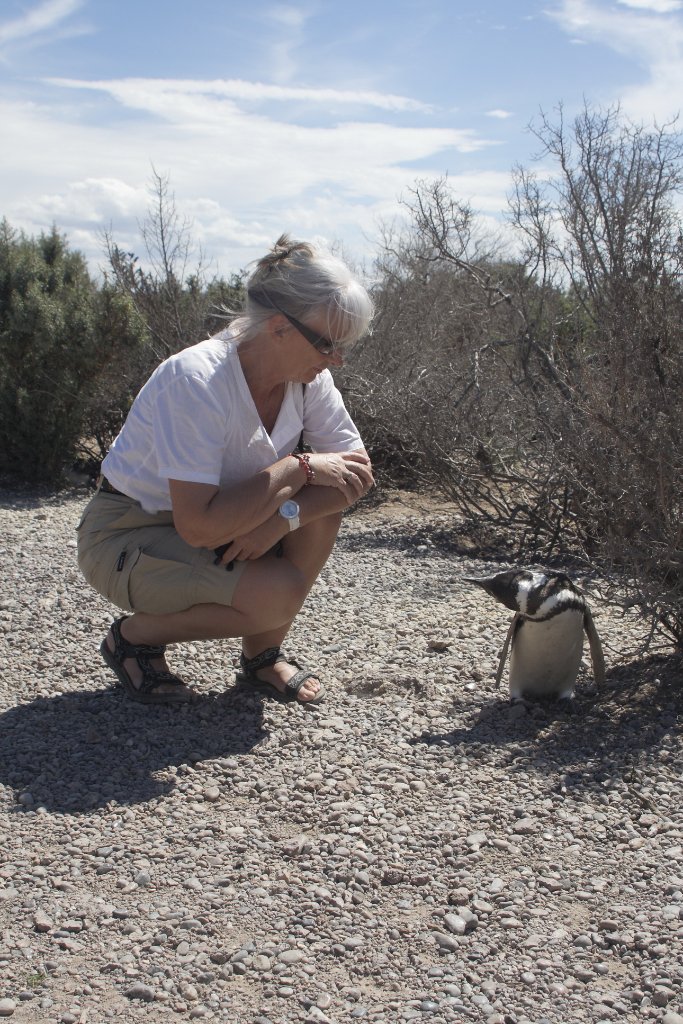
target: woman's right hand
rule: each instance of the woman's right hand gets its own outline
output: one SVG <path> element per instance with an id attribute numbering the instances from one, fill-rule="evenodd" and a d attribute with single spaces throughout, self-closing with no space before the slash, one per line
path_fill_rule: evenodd
<path id="1" fill-rule="evenodd" d="M 333 487 L 341 491 L 350 505 L 366 494 L 375 483 L 370 459 L 364 451 L 354 451 L 345 453 L 313 453 L 309 456 L 311 467 L 316 475 L 312 485 Z"/>

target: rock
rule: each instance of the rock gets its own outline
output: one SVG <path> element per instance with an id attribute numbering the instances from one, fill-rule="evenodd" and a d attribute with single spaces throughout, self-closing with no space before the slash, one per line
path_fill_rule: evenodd
<path id="1" fill-rule="evenodd" d="M 289 949 L 281 952 L 278 956 L 278 960 L 283 963 L 291 965 L 296 964 L 305 959 L 305 953 L 299 950 L 293 949 Z"/>
<path id="2" fill-rule="evenodd" d="M 449 931 L 457 935 L 464 935 L 467 930 L 467 923 L 460 915 L 446 914 L 444 918 L 444 922 Z"/>
<path id="3" fill-rule="evenodd" d="M 466 836 L 466 842 L 468 846 L 477 848 L 486 843 L 487 839 L 486 831 L 479 831 Z"/>
<path id="4" fill-rule="evenodd" d="M 526 835 L 533 835 L 538 829 L 538 823 L 533 818 L 525 817 L 518 821 L 513 826 L 513 831 L 515 834 Z"/>
<path id="5" fill-rule="evenodd" d="M 652 996 L 653 1005 L 660 1007 L 666 1007 L 671 1000 L 675 998 L 676 994 L 674 991 L 664 986 L 656 986 Z"/>
<path id="6" fill-rule="evenodd" d="M 16 1003 L 12 999 L 6 998 L 2 998 L 0 1001 L 0 1017 L 9 1017 L 13 1015 L 16 1009 Z"/>
<path id="7" fill-rule="evenodd" d="M 456 938 L 452 935 L 439 932 L 432 932 L 433 936 L 439 947 L 447 951 L 452 952 L 458 951 L 460 947 Z"/>
<path id="8" fill-rule="evenodd" d="M 155 998 L 154 990 L 150 987 L 140 982 L 137 982 L 125 991 L 124 994 L 128 999 L 135 1000 L 140 1000 L 146 1002 L 153 1002 Z"/>

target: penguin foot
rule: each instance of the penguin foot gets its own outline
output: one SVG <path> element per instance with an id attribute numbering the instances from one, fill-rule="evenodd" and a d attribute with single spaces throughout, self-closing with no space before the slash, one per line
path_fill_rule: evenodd
<path id="1" fill-rule="evenodd" d="M 509 720 L 520 720 L 525 718 L 529 713 L 529 705 L 523 698 L 511 698 L 507 706 L 508 710 L 508 716 Z"/>

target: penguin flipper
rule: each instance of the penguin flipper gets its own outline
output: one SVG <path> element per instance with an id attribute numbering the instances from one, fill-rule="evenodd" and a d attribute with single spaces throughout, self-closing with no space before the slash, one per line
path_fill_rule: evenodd
<path id="1" fill-rule="evenodd" d="M 590 609 L 586 605 L 584 615 L 584 629 L 589 642 L 594 680 L 597 685 L 602 685 L 605 680 L 605 664 L 602 646 Z"/>
<path id="2" fill-rule="evenodd" d="M 505 640 L 499 663 L 495 681 L 496 688 L 500 687 L 502 677 L 504 670 L 511 641 L 516 631 L 521 616 L 517 612 L 513 617 Z"/>

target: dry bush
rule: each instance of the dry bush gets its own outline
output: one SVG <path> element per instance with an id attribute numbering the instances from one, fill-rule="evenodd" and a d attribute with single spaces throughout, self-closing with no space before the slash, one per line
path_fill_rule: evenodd
<path id="1" fill-rule="evenodd" d="M 558 173 L 543 180 L 520 168 L 515 173 L 510 215 L 521 244 L 515 259 L 505 259 L 497 246 L 479 237 L 471 211 L 453 197 L 446 181 L 418 185 L 409 204 L 410 226 L 402 236 L 386 235 L 377 299 L 379 312 L 374 340 L 359 352 L 344 380 L 350 403 L 385 471 L 395 482 L 440 489 L 474 520 L 490 519 L 516 539 L 518 553 L 542 550 L 546 558 L 570 549 L 582 553 L 586 563 L 615 570 L 623 600 L 637 603 L 651 615 L 655 628 L 683 644 L 683 544 L 681 517 L 683 390 L 681 327 L 683 310 L 681 221 L 676 204 L 681 188 L 681 141 L 673 125 L 648 131 L 623 120 L 617 110 L 587 110 L 569 126 L 542 118 L 535 131 Z"/>
<path id="2" fill-rule="evenodd" d="M 397 485 L 430 488 L 455 501 L 466 515 L 500 526 L 513 524 L 518 547 L 523 548 L 531 539 L 555 535 L 559 511 L 554 507 L 562 490 L 554 455 L 530 410 L 527 389 L 556 379 L 556 370 L 531 327 L 549 306 L 564 316 L 563 297 L 556 288 L 542 292 L 521 265 L 504 259 L 498 242 L 479 233 L 471 210 L 452 196 L 446 180 L 418 185 L 408 205 L 412 227 L 401 235 L 387 233 L 379 269 L 381 283 L 376 298 L 378 311 L 372 339 L 356 355 L 342 383 L 385 480 Z"/>
<path id="3" fill-rule="evenodd" d="M 652 613 L 655 622 L 679 644 L 683 644 L 683 289 L 683 246 L 679 199 L 683 183 L 683 144 L 674 124 L 651 130 L 626 122 L 615 108 L 602 113 L 587 109 L 569 126 L 542 118 L 536 131 L 545 151 L 559 166 L 558 176 L 543 187 L 528 174 L 518 173 L 513 207 L 516 221 L 533 243 L 528 249 L 544 252 L 547 271 L 564 281 L 580 329 L 559 352 L 558 368 L 568 389 L 562 401 L 538 403 L 539 416 L 555 442 L 571 494 L 571 509 L 588 555 L 628 575 L 631 599 Z"/>

